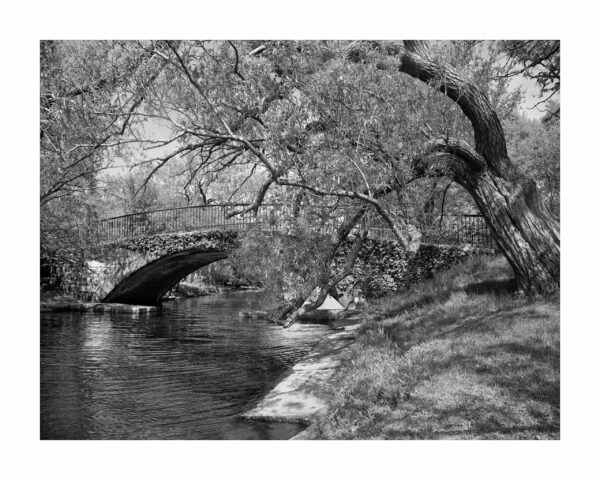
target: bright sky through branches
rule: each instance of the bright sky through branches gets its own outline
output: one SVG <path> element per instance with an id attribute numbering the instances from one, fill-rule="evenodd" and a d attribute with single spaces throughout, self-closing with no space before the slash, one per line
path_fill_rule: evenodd
<path id="1" fill-rule="evenodd" d="M 524 99 L 523 103 L 520 107 L 521 112 L 531 119 L 540 119 L 546 114 L 545 110 L 547 105 L 546 101 L 536 106 L 542 99 L 540 96 L 540 89 L 536 81 L 536 80 L 523 77 L 524 76 L 518 76 L 513 79 L 510 87 L 515 88 L 521 87 L 524 92 Z M 552 98 L 558 101 L 560 99 L 560 95 L 557 95 Z"/>

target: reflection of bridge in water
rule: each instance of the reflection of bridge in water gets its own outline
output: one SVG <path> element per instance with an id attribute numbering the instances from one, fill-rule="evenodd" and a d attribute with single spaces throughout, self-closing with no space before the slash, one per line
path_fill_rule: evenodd
<path id="1" fill-rule="evenodd" d="M 237 215 L 229 216 L 234 212 L 248 206 L 247 204 L 214 204 L 163 209 L 124 215 L 101 220 L 98 225 L 98 240 L 103 243 L 110 243 L 129 238 L 165 233 L 217 230 L 244 231 L 251 227 L 262 226 L 272 229 L 293 218 L 309 215 L 315 220 L 323 219 L 323 231 L 331 231 L 343 221 L 348 209 L 322 206 L 303 206 L 301 210 L 295 212 L 293 204 L 269 203 L 260 206 L 257 210 Z M 437 244 L 472 245 L 477 247 L 492 248 L 493 244 L 489 230 L 482 216 L 478 215 L 451 215 L 439 216 L 425 215 L 416 223 L 422 234 L 422 243 Z M 384 221 L 373 213 L 369 213 L 366 218 L 365 226 L 372 238 L 395 240 L 392 230 Z"/>
<path id="2" fill-rule="evenodd" d="M 231 239 L 252 228 L 280 230 L 295 217 L 324 233 L 332 233 L 350 212 L 346 209 L 321 207 L 304 207 L 298 212 L 290 204 L 264 204 L 255 212 L 248 212 L 238 215 L 230 215 L 245 206 L 227 204 L 184 207 L 143 212 L 106 219 L 98 223 L 97 240 L 106 245 L 123 246 L 133 240 L 154 240 L 160 235 L 160 241 L 168 243 L 170 237 L 177 237 L 183 232 L 194 232 L 192 243 L 183 244 L 177 239 L 178 248 L 146 259 L 143 264 L 128 272 L 126 277 L 115 278 L 115 286 L 102 301 L 109 302 L 148 305 L 158 305 L 163 294 L 186 276 L 204 266 L 228 257 L 235 246 Z M 462 215 L 433 219 L 419 224 L 422 234 L 422 243 L 437 244 L 472 245 L 478 247 L 491 247 L 491 237 L 482 216 Z M 362 228 L 368 228 L 369 237 L 375 240 L 396 240 L 391 229 L 373 214 L 368 214 Z M 215 236 L 226 241 L 215 241 Z"/>

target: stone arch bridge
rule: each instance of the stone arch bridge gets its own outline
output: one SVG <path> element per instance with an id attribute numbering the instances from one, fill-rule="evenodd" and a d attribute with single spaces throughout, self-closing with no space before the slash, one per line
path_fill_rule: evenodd
<path id="1" fill-rule="evenodd" d="M 246 205 L 207 205 L 156 210 L 100 220 L 96 239 L 103 245 L 105 268 L 100 276 L 94 280 L 96 299 L 106 303 L 121 303 L 137 305 L 158 305 L 163 295 L 183 278 L 206 265 L 227 258 L 239 243 L 240 236 L 250 228 L 277 229 L 296 214 L 292 206 L 287 204 L 264 204 L 255 212 L 230 215 Z M 441 262 L 450 262 L 463 255 L 465 246 L 491 248 L 490 236 L 482 217 L 474 215 L 447 217 L 430 222 L 430 228 L 423 230 L 424 256 L 437 258 L 427 260 L 433 268 Z M 369 236 L 358 263 L 359 268 L 377 270 L 395 281 L 395 285 L 414 280 L 410 265 L 400 268 L 404 254 L 389 228 L 373 217 L 367 219 Z M 337 224 L 343 220 L 343 210 L 331 216 L 331 211 L 325 211 L 329 224 L 323 224 L 324 229 L 333 232 Z M 397 260 L 390 265 L 377 263 L 383 248 Z M 423 266 L 416 265 L 416 270 L 421 271 Z"/>

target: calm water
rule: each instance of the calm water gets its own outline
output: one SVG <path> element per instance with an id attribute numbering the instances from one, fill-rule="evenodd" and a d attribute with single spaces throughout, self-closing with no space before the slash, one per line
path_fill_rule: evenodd
<path id="1" fill-rule="evenodd" d="M 295 424 L 265 423 L 241 419 L 239 414 L 250 408 L 280 379 L 287 369 L 300 359 L 326 332 L 326 326 L 301 324 L 285 329 L 266 322 L 239 320 L 238 311 L 260 308 L 254 293 L 244 292 L 183 300 L 166 304 L 162 313 L 139 317 L 73 313 L 41 314 L 41 439 L 271 439 L 290 438 L 303 428 Z"/>

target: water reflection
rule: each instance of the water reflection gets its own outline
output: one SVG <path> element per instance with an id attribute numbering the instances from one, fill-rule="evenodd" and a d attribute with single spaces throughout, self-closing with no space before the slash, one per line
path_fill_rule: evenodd
<path id="1" fill-rule="evenodd" d="M 301 429 L 296 425 L 253 422 L 239 418 L 239 414 L 254 404 L 327 330 L 323 326 L 300 324 L 286 330 L 269 323 L 238 321 L 238 311 L 260 307 L 253 293 L 236 293 L 178 301 L 167 305 L 161 314 L 146 317 L 114 316 L 95 314 L 42 314 L 41 322 L 41 439 L 248 439 L 289 438 Z"/>

